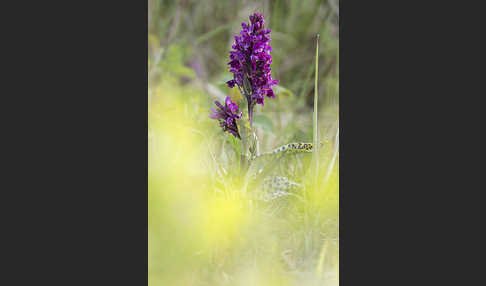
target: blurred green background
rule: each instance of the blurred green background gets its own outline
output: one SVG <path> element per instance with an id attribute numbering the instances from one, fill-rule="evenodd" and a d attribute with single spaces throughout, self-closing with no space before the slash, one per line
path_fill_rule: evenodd
<path id="1" fill-rule="evenodd" d="M 338 219 L 339 159 L 337 155 L 339 117 L 339 1 L 286 0 L 264 1 L 185 0 L 179 1 L 148 0 L 149 138 L 149 285 L 338 285 Z M 316 35 L 320 34 L 318 85 L 320 138 L 327 141 L 320 154 L 319 186 L 310 184 L 307 175 L 311 153 L 286 158 L 270 175 L 285 178 L 299 185 L 289 197 L 269 202 L 257 201 L 253 195 L 265 191 L 263 186 L 245 186 L 244 180 L 237 170 L 237 144 L 231 136 L 222 132 L 216 121 L 208 119 L 214 100 L 223 100 L 226 95 L 237 98 L 239 90 L 227 88 L 225 82 L 233 77 L 227 67 L 233 36 L 240 32 L 241 24 L 253 11 L 264 14 L 266 27 L 272 30 L 272 77 L 281 80 L 275 90 L 277 99 L 265 99 L 265 107 L 258 106 L 255 112 L 255 125 L 261 152 L 269 151 L 283 144 L 294 142 L 312 142 L 312 110 L 313 106 Z"/>

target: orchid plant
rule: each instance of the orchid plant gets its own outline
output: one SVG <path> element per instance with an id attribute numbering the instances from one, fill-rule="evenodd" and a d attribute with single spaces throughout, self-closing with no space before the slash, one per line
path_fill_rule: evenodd
<path id="1" fill-rule="evenodd" d="M 230 62 L 227 63 L 234 78 L 226 82 L 227 86 L 231 88 L 237 87 L 245 99 L 247 107 L 247 116 L 242 117 L 243 113 L 240 108 L 228 95 L 223 106 L 218 100 L 215 103 L 218 109 L 212 109 L 213 113 L 209 116 L 213 119 L 218 120 L 224 132 L 228 132 L 238 139 L 242 141 L 243 161 L 249 162 L 264 155 L 280 155 L 289 153 L 312 152 L 313 143 L 293 143 L 287 144 L 267 153 L 261 154 L 257 154 L 257 150 L 258 140 L 253 129 L 253 115 L 254 109 L 257 104 L 264 105 L 265 97 L 270 98 L 275 98 L 275 94 L 272 87 L 278 84 L 280 80 L 272 78 L 271 73 L 272 56 L 271 55 L 272 47 L 270 46 L 271 38 L 270 39 L 271 30 L 265 28 L 265 24 L 264 17 L 259 13 L 255 13 L 249 16 L 249 23 L 243 22 L 241 25 L 242 29 L 239 34 L 234 36 L 234 43 L 229 54 Z"/>

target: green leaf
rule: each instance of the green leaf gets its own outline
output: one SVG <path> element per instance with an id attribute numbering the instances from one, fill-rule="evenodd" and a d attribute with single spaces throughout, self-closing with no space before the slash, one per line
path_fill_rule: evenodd
<path id="1" fill-rule="evenodd" d="M 229 142 L 233 148 L 233 149 L 237 155 L 238 159 L 240 157 L 241 153 L 241 144 L 240 140 L 233 136 L 234 135 L 228 134 L 224 134 L 229 136 L 226 137 L 229 139 Z"/>
<path id="2" fill-rule="evenodd" d="M 274 132 L 274 125 L 272 121 L 269 117 L 259 114 L 261 115 L 255 115 L 253 119 L 253 124 L 258 127 L 260 127 L 263 131 L 268 132 L 273 134 Z"/>

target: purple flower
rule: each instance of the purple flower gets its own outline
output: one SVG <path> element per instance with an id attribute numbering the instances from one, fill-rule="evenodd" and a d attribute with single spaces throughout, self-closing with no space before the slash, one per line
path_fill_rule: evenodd
<path id="1" fill-rule="evenodd" d="M 241 23 L 242 29 L 239 36 L 235 36 L 235 41 L 230 52 L 230 57 L 231 61 L 228 63 L 230 70 L 234 75 L 233 79 L 226 83 L 232 89 L 236 84 L 245 95 L 248 101 L 250 115 L 256 102 L 264 106 L 264 96 L 275 98 L 272 88 L 272 86 L 277 84 L 279 80 L 271 78 L 271 69 L 272 57 L 270 53 L 272 49 L 269 43 L 271 41 L 270 36 L 271 29 L 264 29 L 264 18 L 259 12 L 249 16 L 250 22 L 249 26 L 246 22 Z"/>
<path id="2" fill-rule="evenodd" d="M 231 101 L 230 97 L 227 95 L 224 107 L 219 101 L 215 101 L 215 103 L 219 109 L 218 110 L 212 109 L 213 113 L 210 114 L 210 118 L 218 120 L 223 131 L 227 131 L 237 138 L 241 139 L 236 121 L 236 119 L 241 118 L 242 114 L 241 112 L 237 113 L 239 108 L 238 105 Z"/>

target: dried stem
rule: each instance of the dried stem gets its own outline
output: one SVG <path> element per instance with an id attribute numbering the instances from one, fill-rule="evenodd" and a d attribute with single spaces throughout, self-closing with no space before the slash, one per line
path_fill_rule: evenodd
<path id="1" fill-rule="evenodd" d="M 319 157 L 318 155 L 319 149 L 318 126 L 318 74 L 319 52 L 319 34 L 317 34 L 316 43 L 316 54 L 315 59 L 316 63 L 315 68 L 315 76 L 314 99 L 314 103 L 313 134 L 314 148 L 313 152 L 315 164 L 314 186 L 317 187 L 319 168 Z"/>

